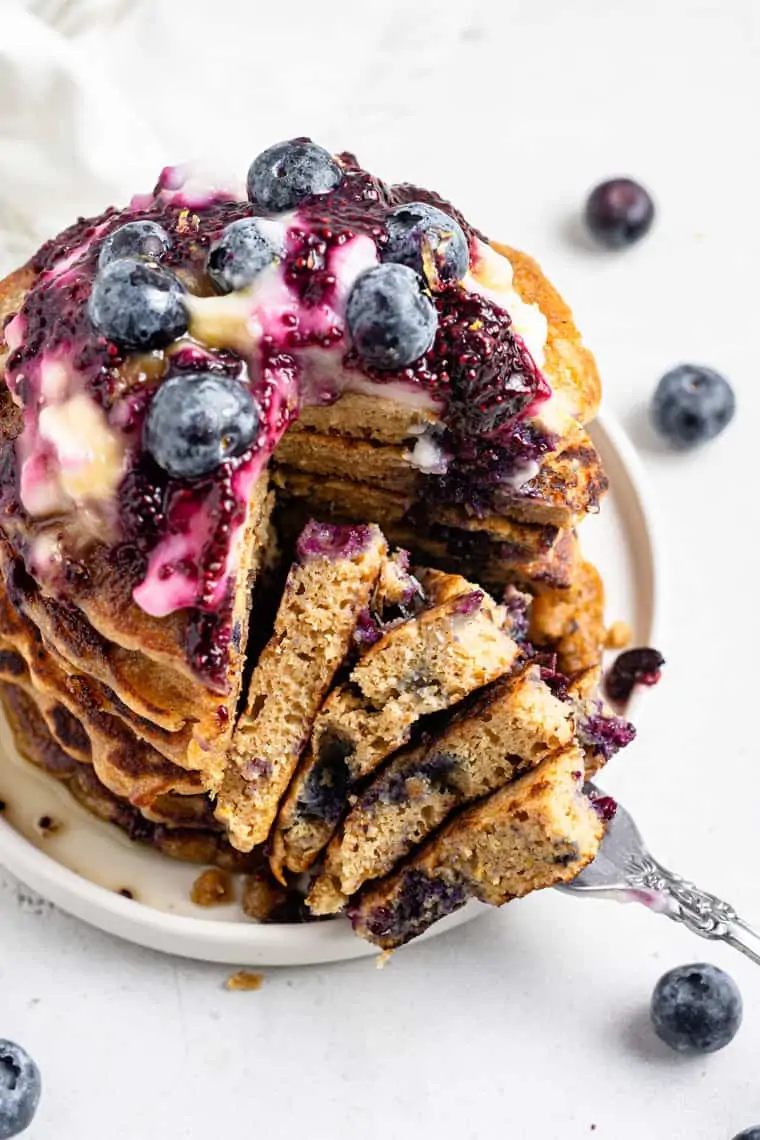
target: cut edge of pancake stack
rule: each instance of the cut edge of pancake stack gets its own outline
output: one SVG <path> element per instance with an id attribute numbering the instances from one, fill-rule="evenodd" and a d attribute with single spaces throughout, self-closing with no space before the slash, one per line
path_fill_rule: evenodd
<path id="1" fill-rule="evenodd" d="M 229 630 L 213 681 L 202 680 L 189 657 L 186 611 L 156 616 L 137 610 L 133 596 L 138 573 L 127 551 L 117 574 L 108 548 L 87 545 L 86 574 L 75 560 L 64 589 L 51 587 L 37 567 L 62 555 L 19 526 L 15 506 L 3 511 L 0 541 L 0 696 L 21 755 L 61 781 L 87 810 L 168 856 L 248 873 L 277 900 L 279 889 L 310 875 L 307 905 L 315 917 L 347 910 L 358 933 L 385 948 L 397 947 L 473 897 L 495 904 L 572 877 L 595 855 L 605 825 L 583 790 L 584 779 L 633 737 L 632 727 L 605 708 L 597 693 L 605 628 L 601 576 L 582 556 L 576 528 L 598 506 L 608 484 L 585 428 L 597 412 L 601 389 L 593 358 L 581 343 L 570 312 L 530 258 L 498 245 L 512 265 L 515 287 L 525 304 L 538 306 L 548 326 L 543 371 L 555 394 L 553 446 L 519 479 L 476 503 L 457 493 L 431 495 L 426 481 L 439 449 L 439 426 L 427 409 L 356 390 L 326 406 L 306 406 L 281 439 L 247 494 L 229 603 Z M 0 396 L 3 480 L 17 482 L 23 421 L 17 383 Z M 0 284 L 0 328 L 18 313 L 41 271 L 27 268 Z M 154 505 L 138 484 L 133 491 L 137 510 L 149 513 Z M 0 377 L 15 347 L 0 340 Z M 202 620 L 191 635 L 203 646 Z"/>
<path id="2" fill-rule="evenodd" d="M 594 359 L 581 342 L 570 311 L 533 261 L 518 251 L 494 243 L 493 248 L 507 256 L 514 272 L 514 282 L 525 305 L 538 306 L 546 321 L 543 371 L 554 391 L 552 418 L 555 431 L 552 450 L 523 473 L 516 486 L 505 480 L 486 498 L 464 495 L 460 486 L 435 490 L 439 426 L 427 411 L 355 393 L 343 397 L 338 406 L 306 408 L 281 441 L 274 456 L 274 484 L 290 508 L 290 527 L 316 511 L 341 521 L 352 521 L 367 511 L 391 539 L 431 565 L 456 568 L 497 591 L 510 581 L 536 592 L 571 589 L 582 575 L 582 560 L 575 530 L 587 514 L 597 512 L 608 483 L 597 452 L 585 429 L 597 414 L 602 391 Z"/>

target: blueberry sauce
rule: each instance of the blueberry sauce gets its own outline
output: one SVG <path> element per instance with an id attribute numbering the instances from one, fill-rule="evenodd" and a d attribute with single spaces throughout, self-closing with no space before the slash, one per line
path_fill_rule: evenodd
<path id="1" fill-rule="evenodd" d="M 619 655 L 606 675 L 605 684 L 607 694 L 611 700 L 622 703 L 629 699 L 636 685 L 654 686 L 659 682 L 665 659 L 655 648 L 641 647 L 629 650 Z"/>
<path id="2" fill-rule="evenodd" d="M 585 793 L 593 808 L 602 820 L 606 823 L 611 822 L 615 817 L 618 805 L 614 798 L 608 795 L 602 795 L 594 790 L 590 790 Z"/>
<path id="3" fill-rule="evenodd" d="M 352 154 L 337 156 L 342 176 L 332 191 L 305 199 L 294 212 L 277 216 L 226 191 L 194 192 L 178 171 L 164 170 L 152 194 L 134 198 L 129 207 L 80 220 L 42 247 L 29 265 L 37 276 L 19 314 L 4 324 L 7 386 L 24 412 L 24 429 L 17 442 L 15 467 L 3 480 L 3 519 L 15 529 L 20 549 L 32 550 L 53 524 L 63 546 L 53 565 L 32 559 L 35 570 L 59 596 L 87 569 L 87 542 L 103 541 L 116 567 L 136 566 L 142 576 L 132 596 L 154 618 L 184 610 L 187 654 L 199 676 L 221 693 L 226 692 L 238 537 L 257 480 L 276 444 L 305 403 L 329 403 L 351 386 L 396 398 L 400 390 L 439 412 L 442 448 L 452 457 L 445 474 L 428 476 L 424 496 L 484 509 L 503 486 L 511 487 L 555 440 L 530 419 L 551 391 L 506 311 L 485 297 L 454 282 L 434 295 L 439 330 L 428 353 L 397 373 L 366 367 L 347 342 L 344 317 L 347 292 L 358 273 L 379 263 L 387 238 L 384 221 L 392 210 L 408 202 L 424 202 L 443 210 L 459 224 L 472 253 L 483 239 L 451 205 L 433 193 L 410 185 L 388 186 L 361 168 Z M 143 424 L 154 393 L 166 378 L 199 370 L 231 377 L 247 384 L 260 412 L 258 431 L 249 448 L 203 478 L 184 481 L 161 470 L 142 445 Z M 88 304 L 104 243 L 127 222 L 153 222 L 166 237 L 160 266 L 181 278 L 188 309 L 189 335 L 148 353 L 131 354 L 95 331 L 88 317 Z M 281 258 L 259 274 L 250 291 L 220 297 L 206 266 L 210 248 L 230 224 L 253 216 L 282 231 Z M 348 556 L 346 543 L 361 543 L 358 527 L 353 538 L 312 536 L 302 545 L 301 556 Z M 94 483 L 75 430 L 81 408 L 87 413 L 86 438 L 98 440 L 102 463 Z M 80 534 L 83 513 L 94 520 L 89 534 Z M 255 316 L 256 338 L 240 340 Z"/>
<path id="4" fill-rule="evenodd" d="M 296 550 L 298 560 L 303 563 L 315 558 L 324 558 L 330 560 L 355 558 L 367 549 L 371 536 L 371 528 L 363 525 L 340 525 L 312 520 L 305 527 L 298 540 Z"/>
<path id="5" fill-rule="evenodd" d="M 465 506 L 475 514 L 483 514 L 499 504 L 499 494 L 514 492 L 518 486 L 522 494 L 529 494 L 530 483 L 525 487 L 525 476 L 534 471 L 543 456 L 555 449 L 558 437 L 519 417 L 515 423 L 505 425 L 491 436 L 481 436 L 476 431 L 466 434 L 461 430 L 447 430 L 442 437 L 452 457 L 444 474 L 429 476 L 422 485 L 421 496 L 430 503 L 452 503 Z"/>
<path id="6" fill-rule="evenodd" d="M 578 739 L 606 762 L 635 739 L 636 729 L 631 723 L 620 717 L 601 713 L 579 718 L 577 729 Z"/>

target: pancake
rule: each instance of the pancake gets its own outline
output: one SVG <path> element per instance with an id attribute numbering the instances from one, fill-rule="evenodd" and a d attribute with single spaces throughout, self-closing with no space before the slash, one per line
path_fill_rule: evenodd
<path id="1" fill-rule="evenodd" d="M 186 862 L 215 865 L 232 871 L 252 871 L 262 864 L 262 853 L 257 851 L 245 857 L 230 847 L 222 831 L 215 828 L 213 821 L 205 827 L 196 820 L 188 823 L 187 812 L 165 813 L 162 822 L 152 822 L 138 808 L 114 795 L 100 782 L 92 766 L 78 763 L 60 747 L 50 732 L 34 701 L 21 687 L 2 682 L 0 686 L 0 701 L 12 730 L 18 750 L 25 759 L 65 784 L 75 799 L 96 817 L 119 828 L 133 841 L 148 846 L 171 858 Z M 184 801 L 195 797 L 179 797 Z"/>
<path id="2" fill-rule="evenodd" d="M 313 524 L 302 533 L 298 546 L 298 560 L 291 568 L 275 620 L 273 634 L 261 654 L 250 681 L 244 709 L 238 719 L 229 754 L 226 773 L 218 793 L 217 817 L 226 823 L 232 842 L 243 851 L 265 841 L 313 725 L 314 718 L 348 652 L 360 614 L 366 612 L 388 550 L 383 534 L 376 526 L 353 527 Z"/>
<path id="3" fill-rule="evenodd" d="M 538 764 L 546 755 L 573 741 L 571 709 L 556 698 L 541 679 L 539 666 L 529 665 L 519 672 L 496 681 L 462 704 L 439 732 L 428 733 L 422 743 L 398 753 L 359 794 L 330 843 L 314 890 L 323 898 L 332 892 L 336 911 L 369 880 L 382 877 L 461 805 L 487 794 Z M 296 801 L 284 804 L 272 844 L 272 865 L 275 875 L 281 878 L 283 866 L 295 874 L 311 867 L 325 846 L 325 827 L 310 803 Z"/>
<path id="4" fill-rule="evenodd" d="M 578 749 L 571 747 L 547 758 L 529 773 L 460 813 L 404 864 L 370 888 L 348 909 L 355 931 L 385 950 L 395 949 L 425 931 L 435 921 L 461 908 L 471 899 L 498 906 L 534 891 L 570 881 L 596 856 L 604 831 L 604 823 L 582 791 L 582 758 Z M 308 901 L 313 913 L 322 913 L 322 898 L 316 886 Z"/>
<path id="5" fill-rule="evenodd" d="M 359 815 L 348 814 L 311 901 L 351 898 L 371 879 L 396 908 L 393 860 L 404 858 L 438 879 L 439 855 L 461 894 L 490 894 L 454 851 L 469 833 L 495 858 L 481 832 L 510 786 L 518 791 L 569 742 L 544 735 L 549 722 L 572 727 L 575 750 L 592 769 L 627 742 L 626 733 L 596 693 L 604 632 L 602 580 L 582 555 L 576 530 L 599 506 L 608 482 L 585 428 L 599 409 L 600 377 L 567 306 L 531 257 L 488 240 L 437 194 L 408 184 L 389 186 L 363 169 L 352 155 L 320 152 L 330 189 L 305 194 L 279 179 L 245 199 L 220 188 L 198 189 L 185 169 L 165 170 L 151 193 L 69 227 L 0 284 L 0 679 L 14 729 L 30 759 L 58 773 L 87 808 L 169 855 L 255 869 L 246 907 L 269 916 L 302 906 L 291 885 L 274 888 L 260 850 L 269 839 L 273 869 L 282 881 L 318 858 L 354 800 L 395 775 L 405 789 L 400 817 L 382 817 L 390 838 L 383 855 L 364 850 L 361 875 L 349 871 L 348 849 Z M 438 740 L 454 739 L 471 709 L 484 709 L 498 692 L 537 747 L 468 765 L 473 791 L 430 788 L 426 819 L 402 837 L 404 812 L 415 813 L 416 772 Z M 535 887 L 552 881 L 546 852 L 563 838 L 543 791 L 535 831 L 514 842 L 536 862 Z M 357 930 L 376 938 L 376 914 L 356 910 Z M 558 803 L 571 794 L 561 766 L 555 772 Z M 315 560 L 301 555 L 318 535 L 327 536 Z M 391 923 L 387 945 L 408 937 Z M 516 693 L 543 695 L 523 707 Z M 363 540 L 341 545 L 338 530 Z"/>

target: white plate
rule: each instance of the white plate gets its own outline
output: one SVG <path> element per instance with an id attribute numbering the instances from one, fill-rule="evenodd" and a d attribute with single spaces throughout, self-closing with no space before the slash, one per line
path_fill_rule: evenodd
<path id="1" fill-rule="evenodd" d="M 214 962 L 254 965 L 300 965 L 350 959 L 378 953 L 376 948 L 354 936 L 346 920 L 338 919 L 303 925 L 257 925 L 245 920 L 236 904 L 205 909 L 192 905 L 188 892 L 200 868 L 179 863 L 129 842 L 120 831 L 95 819 L 71 799 L 65 788 L 17 757 L 7 725 L 0 721 L 0 795 L 8 809 L 0 821 L 0 861 L 26 884 L 69 913 L 105 931 L 153 949 Z M 601 514 L 583 525 L 583 548 L 602 571 L 607 589 L 607 620 L 624 619 L 632 626 L 634 644 L 651 644 L 655 639 L 655 543 L 639 460 L 620 428 L 608 419 L 599 419 L 591 431 L 612 484 Z M 474 918 L 485 908 L 472 904 L 432 927 L 429 937 Z M 42 835 L 36 822 L 47 814 L 60 825 L 53 834 Z M 117 894 L 122 887 L 134 892 L 134 901 Z"/>

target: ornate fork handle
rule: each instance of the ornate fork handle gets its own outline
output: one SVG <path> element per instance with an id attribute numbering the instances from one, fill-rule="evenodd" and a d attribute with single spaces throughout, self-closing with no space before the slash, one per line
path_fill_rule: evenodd
<path id="1" fill-rule="evenodd" d="M 729 903 L 701 889 L 663 866 L 648 854 L 644 857 L 630 857 L 627 862 L 626 881 L 631 890 L 657 896 L 649 903 L 673 920 L 684 925 L 692 932 L 706 939 L 723 941 L 760 965 L 760 934 L 741 918 Z"/>

